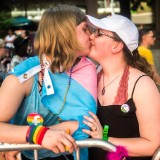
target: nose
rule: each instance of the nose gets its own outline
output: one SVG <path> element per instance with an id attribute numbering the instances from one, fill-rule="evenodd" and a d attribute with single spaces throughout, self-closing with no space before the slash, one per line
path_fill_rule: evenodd
<path id="1" fill-rule="evenodd" d="M 90 36 L 90 40 L 94 40 L 95 38 L 94 34 L 93 32 Z"/>
<path id="2" fill-rule="evenodd" d="M 88 36 L 90 36 L 92 34 L 88 31 L 90 30 L 87 31 Z"/>

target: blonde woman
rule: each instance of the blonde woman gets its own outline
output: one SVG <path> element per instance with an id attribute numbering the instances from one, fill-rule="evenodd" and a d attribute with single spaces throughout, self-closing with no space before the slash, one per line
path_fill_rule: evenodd
<path id="1" fill-rule="evenodd" d="M 88 115 L 88 111 L 92 110 L 95 114 L 96 110 L 96 93 L 97 95 L 96 72 L 95 65 L 84 57 L 90 53 L 90 34 L 87 27 L 85 14 L 78 8 L 74 6 L 64 5 L 59 5 L 45 11 L 42 17 L 36 34 L 34 47 L 38 55 L 35 57 L 27 59 L 11 71 L 4 81 L 0 90 L 0 109 L 2 114 L 0 116 L 0 142 L 19 143 L 33 143 L 42 145 L 46 150 L 39 151 L 39 159 L 52 159 L 54 160 L 73 159 L 73 155 L 68 155 L 68 152 L 61 154 L 66 151 L 64 146 L 67 146 L 69 153 L 73 152 L 76 148 L 75 140 L 83 139 L 88 137 L 88 135 L 82 132 L 82 128 L 89 128 L 82 123 L 83 115 Z M 22 153 L 23 159 L 33 159 L 33 151 L 24 151 Z M 81 155 L 81 159 L 87 159 L 87 149 L 82 149 Z M 11 119 L 13 124 L 7 124 Z"/>

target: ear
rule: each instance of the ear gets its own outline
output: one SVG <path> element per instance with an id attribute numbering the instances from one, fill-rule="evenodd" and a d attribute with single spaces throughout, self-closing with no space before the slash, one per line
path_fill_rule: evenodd
<path id="1" fill-rule="evenodd" d="M 113 45 L 112 50 L 112 52 L 115 53 L 120 52 L 123 48 L 124 46 L 122 42 L 117 42 Z"/>
<path id="2" fill-rule="evenodd" d="M 142 41 L 144 41 L 146 39 L 146 35 L 143 35 L 142 37 Z"/>

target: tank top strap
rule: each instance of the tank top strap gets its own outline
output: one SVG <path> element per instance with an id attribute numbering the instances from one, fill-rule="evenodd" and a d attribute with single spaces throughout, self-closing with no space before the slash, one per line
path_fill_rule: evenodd
<path id="1" fill-rule="evenodd" d="M 136 81 L 134 85 L 133 90 L 131 96 L 132 99 L 133 97 L 133 95 L 136 85 L 140 78 L 144 77 L 145 76 L 149 76 L 147 75 L 141 75 Z"/>

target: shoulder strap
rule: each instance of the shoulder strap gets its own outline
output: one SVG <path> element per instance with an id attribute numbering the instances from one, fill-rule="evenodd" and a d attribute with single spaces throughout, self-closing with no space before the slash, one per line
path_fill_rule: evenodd
<path id="1" fill-rule="evenodd" d="M 136 85 L 140 78 L 144 77 L 145 76 L 149 76 L 147 75 L 141 75 L 136 81 L 134 86 L 133 89 L 132 93 L 131 98 L 133 98 L 133 95 Z"/>

